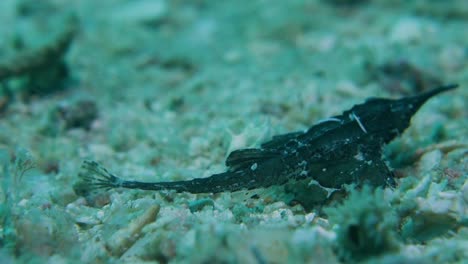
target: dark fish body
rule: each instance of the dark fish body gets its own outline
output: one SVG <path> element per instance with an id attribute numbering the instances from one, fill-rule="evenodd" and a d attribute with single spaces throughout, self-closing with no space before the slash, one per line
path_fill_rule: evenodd
<path id="1" fill-rule="evenodd" d="M 344 184 L 354 183 L 359 184 L 366 183 L 375 186 L 394 185 L 393 174 L 382 159 L 382 147 L 402 133 L 409 126 L 411 118 L 428 99 L 442 92 L 455 89 L 458 85 L 448 85 L 414 96 L 397 99 L 371 98 L 367 100 L 362 104 L 357 105 L 339 115 L 326 119 L 313 126 L 306 131 L 295 132 L 276 136 L 271 140 L 262 144 L 259 148 L 242 149 L 231 152 L 226 160 L 227 171 L 204 178 L 182 181 L 152 183 L 133 181 L 125 181 L 113 175 L 94 161 L 85 161 L 79 177 L 87 183 L 88 188 L 115 188 L 119 187 L 148 190 L 174 190 L 178 192 L 203 193 L 213 193 L 266 187 L 283 184 L 291 180 L 309 179 L 317 181 L 322 187 L 339 189 Z"/>

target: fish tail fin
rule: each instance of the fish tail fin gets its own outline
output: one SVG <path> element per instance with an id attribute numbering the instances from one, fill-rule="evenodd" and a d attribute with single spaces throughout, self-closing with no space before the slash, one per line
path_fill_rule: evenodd
<path id="1" fill-rule="evenodd" d="M 81 168 L 78 174 L 80 181 L 74 185 L 75 192 L 78 194 L 85 194 L 99 189 L 103 189 L 107 190 L 109 189 L 121 187 L 124 181 L 116 176 L 109 172 L 97 162 L 88 160 L 84 160 L 82 164 Z"/>

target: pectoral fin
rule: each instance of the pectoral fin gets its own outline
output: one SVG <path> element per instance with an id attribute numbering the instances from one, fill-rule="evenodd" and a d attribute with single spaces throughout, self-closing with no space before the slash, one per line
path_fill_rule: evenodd
<path id="1" fill-rule="evenodd" d="M 312 173 L 315 172 L 313 178 L 317 180 L 321 185 L 330 188 L 340 188 L 344 184 L 348 184 L 355 183 L 359 185 L 365 184 L 369 184 L 373 186 L 381 186 L 394 185 L 393 174 L 381 157 L 381 152 L 378 146 L 373 148 L 361 149 L 359 150 L 356 155 L 348 156 L 341 160 L 319 162 L 311 166 Z"/>

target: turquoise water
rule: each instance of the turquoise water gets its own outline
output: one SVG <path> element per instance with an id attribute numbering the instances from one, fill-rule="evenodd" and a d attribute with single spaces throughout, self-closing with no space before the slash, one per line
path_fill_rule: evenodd
<path id="1" fill-rule="evenodd" d="M 468 208 L 467 157 L 467 55 L 465 31 L 468 8 L 466 1 L 357 1 L 171 1 L 167 0 L 59 1 L 4 0 L 0 2 L 0 99 L 0 160 L 1 164 L 0 263 L 148 262 L 161 263 L 329 263 L 347 261 L 386 263 L 407 262 L 462 263 L 468 251 L 467 212 Z M 275 135 L 306 129 L 321 120 L 338 114 L 373 96 L 395 98 L 415 94 L 445 83 L 459 83 L 459 89 L 430 100 L 414 117 L 408 130 L 384 149 L 384 156 L 397 175 L 397 187 L 383 190 L 343 188 L 349 195 L 331 204 L 306 206 L 320 189 L 310 182 L 245 192 L 209 194 L 117 190 L 103 191 L 89 195 L 76 194 L 74 187 L 83 160 L 95 160 L 111 172 L 127 180 L 150 181 L 188 180 L 223 172 L 226 156 L 235 149 L 257 147 Z"/>

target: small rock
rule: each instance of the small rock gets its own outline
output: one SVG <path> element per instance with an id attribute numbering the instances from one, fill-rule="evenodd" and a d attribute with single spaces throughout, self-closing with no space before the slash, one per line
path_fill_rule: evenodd
<path id="1" fill-rule="evenodd" d="M 461 189 L 462 195 L 462 197 L 466 204 L 468 205 L 468 181 L 467 179 Z"/>
<path id="2" fill-rule="evenodd" d="M 426 153 L 422 156 L 419 162 L 419 170 L 422 171 L 430 171 L 439 166 L 442 158 L 442 153 L 441 151 L 437 149 Z"/>
<path id="3" fill-rule="evenodd" d="M 214 207 L 214 203 L 212 199 L 206 198 L 205 199 L 201 199 L 190 202 L 188 206 L 189 206 L 190 211 L 193 213 L 199 211 L 201 211 L 205 206 L 209 206 Z"/>
<path id="4" fill-rule="evenodd" d="M 95 102 L 90 100 L 80 100 L 71 105 L 63 104 L 58 106 L 56 110 L 59 118 L 64 124 L 65 129 L 78 128 L 83 128 L 89 130 L 93 121 L 97 118 L 98 114 L 97 106 Z"/>
<path id="5" fill-rule="evenodd" d="M 126 4 L 120 6 L 114 10 L 111 14 L 112 19 L 125 22 L 142 23 L 154 22 L 162 19 L 167 13 L 168 9 L 166 1 L 162 0 L 140 0 L 138 1 L 130 1 Z"/>
<path id="6" fill-rule="evenodd" d="M 305 219 L 306 223 L 310 223 L 315 219 L 316 215 L 315 213 L 310 213 L 305 215 Z"/>
<path id="7" fill-rule="evenodd" d="M 120 257 L 139 239 L 142 234 L 142 229 L 147 225 L 155 221 L 159 213 L 160 207 L 159 205 L 155 205 L 152 207 L 147 209 L 142 215 L 135 219 L 127 226 L 121 229 L 114 233 L 108 242 L 106 246 L 112 255 Z"/>
<path id="8" fill-rule="evenodd" d="M 383 88 L 391 93 L 405 95 L 411 95 L 425 91 L 426 88 L 444 84 L 441 80 L 431 73 L 420 68 L 412 62 L 405 59 L 397 59 L 388 61 L 378 66 L 374 69 L 370 68 L 370 72 L 374 73 L 378 81 L 382 86 Z"/>
<path id="9" fill-rule="evenodd" d="M 403 18 L 396 22 L 396 23 L 391 30 L 390 35 L 390 41 L 397 43 L 408 43 L 420 40 L 423 34 L 421 22 L 414 18 Z"/>
<path id="10" fill-rule="evenodd" d="M 448 47 L 444 48 L 441 52 L 439 56 L 439 62 L 442 67 L 448 72 L 454 71 L 461 70 L 467 65 L 468 51 L 467 53 L 466 49 L 461 46 L 455 45 L 451 45 Z"/>

